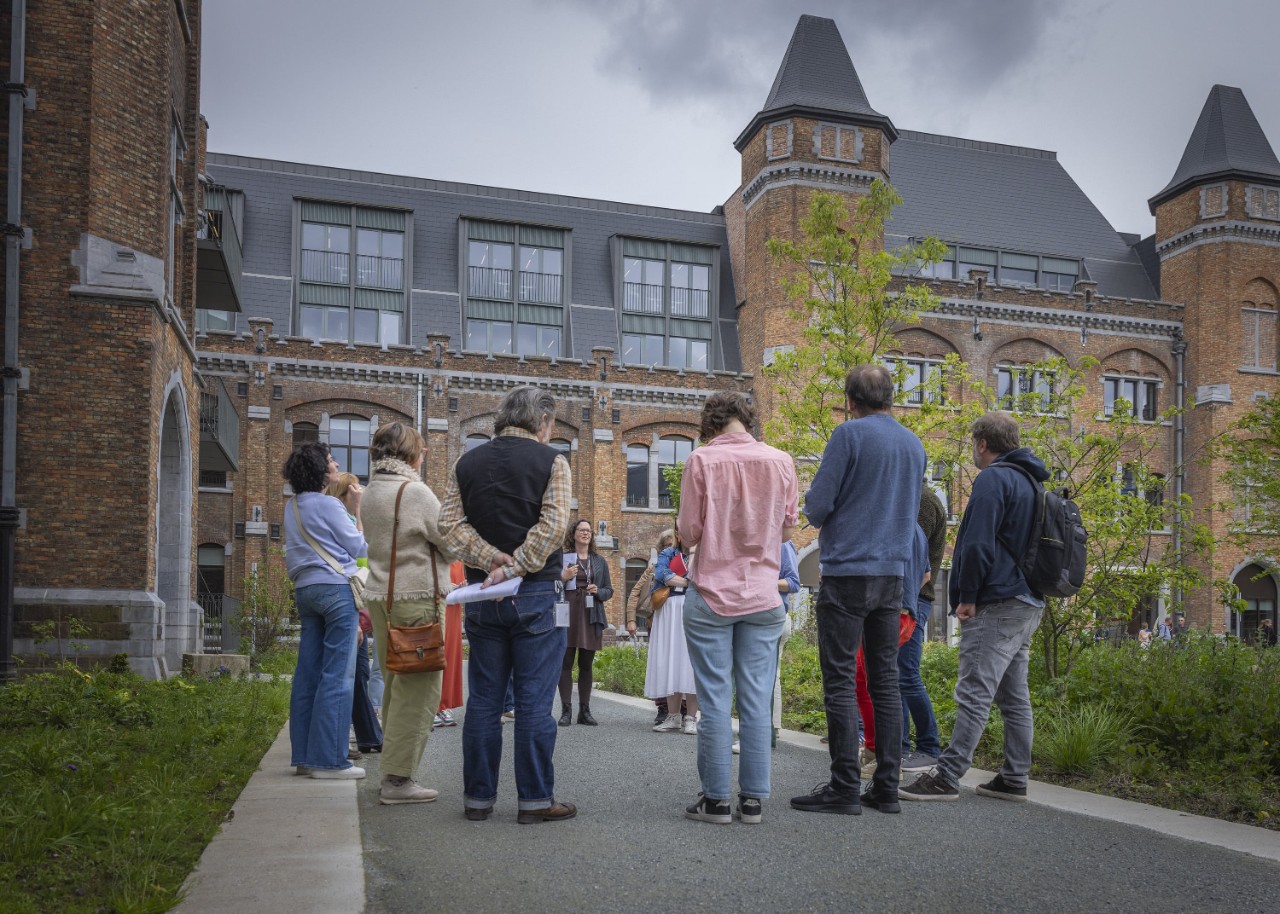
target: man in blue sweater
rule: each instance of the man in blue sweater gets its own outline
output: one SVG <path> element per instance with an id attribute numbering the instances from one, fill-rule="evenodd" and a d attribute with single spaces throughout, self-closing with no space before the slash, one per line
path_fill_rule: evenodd
<path id="1" fill-rule="evenodd" d="M 959 672 L 955 693 L 958 712 L 950 741 L 934 768 L 900 791 L 902 800 L 957 800 L 960 779 L 972 764 L 973 754 L 987 722 L 993 700 L 1003 714 L 1005 763 L 993 780 L 976 788 L 978 795 L 1025 802 L 1033 733 L 1032 711 L 1027 684 L 1029 644 L 1043 614 L 1044 600 L 1030 588 L 1019 566 L 1019 558 L 1031 537 L 1037 508 L 1035 487 L 1017 468 L 991 465 L 997 462 L 1020 465 L 1041 483 L 1050 476 L 1044 465 L 1029 449 L 1020 447 L 1018 424 L 1008 413 L 991 412 L 978 419 L 973 426 L 973 460 L 979 471 L 961 523 L 952 559 L 949 600 L 961 625 Z"/>
<path id="2" fill-rule="evenodd" d="M 815 609 L 831 757 L 831 780 L 807 795 L 791 799 L 793 809 L 857 816 L 863 806 L 897 813 L 902 721 L 897 664 L 899 620 L 905 593 L 915 594 L 921 581 L 904 582 L 912 556 L 926 457 L 920 440 L 890 415 L 894 394 L 892 375 L 881 365 L 862 365 L 850 371 L 846 383 L 847 406 L 855 418 L 840 425 L 831 436 L 804 504 L 806 518 L 820 530 L 821 585 Z M 859 797 L 858 724 L 855 683 L 856 652 L 865 635 L 864 651 L 877 731 L 887 735 L 876 745 L 877 767 L 872 786 Z"/>

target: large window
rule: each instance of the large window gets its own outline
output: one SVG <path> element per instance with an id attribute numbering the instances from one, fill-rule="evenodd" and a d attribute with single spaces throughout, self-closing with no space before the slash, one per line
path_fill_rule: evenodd
<path id="1" fill-rule="evenodd" d="M 1054 372 L 1040 370 L 1025 366 L 999 366 L 996 371 L 997 381 L 997 405 L 1000 410 L 1029 412 L 1046 414 L 1053 412 Z"/>
<path id="2" fill-rule="evenodd" d="M 1130 415 L 1143 421 L 1155 421 L 1158 417 L 1158 382 L 1154 380 L 1126 377 L 1104 377 L 1104 414 L 1109 417 L 1115 414 L 1117 410 L 1128 410 Z"/>
<path id="3" fill-rule="evenodd" d="M 1242 310 L 1241 357 L 1241 366 L 1273 371 L 1277 368 L 1277 311 L 1272 309 L 1245 306 Z"/>
<path id="4" fill-rule="evenodd" d="M 300 335 L 318 340 L 389 345 L 404 342 L 407 293 L 406 262 L 408 219 L 404 212 L 302 200 L 301 209 L 298 298 Z"/>
<path id="5" fill-rule="evenodd" d="M 941 369 L 941 361 L 930 359 L 887 357 L 884 361 L 885 366 L 895 376 L 895 384 L 899 396 L 905 397 L 905 405 L 920 405 L 926 402 L 940 402 L 941 392 L 937 390 L 930 390 L 930 383 Z"/>
<path id="6" fill-rule="evenodd" d="M 292 446 L 295 448 L 303 444 L 320 441 L 319 427 L 315 424 L 304 422 L 297 422 L 292 424 Z"/>
<path id="7" fill-rule="evenodd" d="M 559 358 L 563 353 L 565 253 L 566 235 L 562 230 L 471 221 L 468 226 L 465 315 L 467 351 Z"/>
<path id="8" fill-rule="evenodd" d="M 356 416 L 336 416 L 329 419 L 329 448 L 340 471 L 354 473 L 362 482 L 367 482 L 369 475 L 369 447 L 371 435 L 371 420 Z"/>
<path id="9" fill-rule="evenodd" d="M 650 445 L 632 444 L 627 447 L 627 478 L 626 503 L 628 507 L 652 508 L 670 510 L 673 506 L 670 490 L 663 471 L 665 467 L 683 464 L 693 450 L 693 440 L 682 436 L 665 436 L 654 441 Z"/>
<path id="10" fill-rule="evenodd" d="M 623 239 L 621 285 L 620 289 L 622 360 L 625 365 L 663 366 L 705 373 L 711 368 L 712 317 L 711 310 L 714 249 L 704 247 L 640 239 Z"/>
<path id="11" fill-rule="evenodd" d="M 491 440 L 489 436 L 481 433 L 469 434 L 464 440 L 463 445 L 463 453 L 467 453 Z"/>
<path id="12" fill-rule="evenodd" d="M 931 278 L 970 280 L 970 270 L 985 270 L 988 274 L 988 281 L 994 285 L 1036 287 L 1053 291 L 1071 292 L 1080 274 L 1080 263 L 1076 260 L 1006 251 L 949 245 L 941 262 L 922 268 L 920 275 Z"/>

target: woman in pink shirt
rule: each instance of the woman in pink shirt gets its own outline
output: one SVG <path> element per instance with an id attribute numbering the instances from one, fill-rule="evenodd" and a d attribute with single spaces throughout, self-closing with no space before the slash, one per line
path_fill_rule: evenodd
<path id="1" fill-rule="evenodd" d="M 788 539 L 798 520 L 798 482 L 791 456 L 754 439 L 755 410 L 744 394 L 726 391 L 708 397 L 701 417 L 701 446 L 689 456 L 683 473 L 678 528 L 686 545 L 697 547 L 684 604 L 684 629 L 702 714 L 698 729 L 698 767 L 703 793 L 685 812 L 689 819 L 724 824 L 732 822 L 731 796 L 732 732 L 730 709 L 736 682 L 740 741 L 738 813 L 745 824 L 761 822 L 762 800 L 770 796 L 771 697 L 777 664 L 777 647 L 786 615 L 778 587 L 782 540 Z"/>

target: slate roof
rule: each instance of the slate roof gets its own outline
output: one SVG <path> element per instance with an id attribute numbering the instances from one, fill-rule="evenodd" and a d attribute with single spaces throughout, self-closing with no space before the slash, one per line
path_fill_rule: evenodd
<path id="1" fill-rule="evenodd" d="M 1241 89 L 1216 84 L 1211 90 L 1173 177 L 1167 186 L 1148 201 L 1153 215 L 1158 205 L 1196 183 L 1226 177 L 1257 178 L 1280 182 L 1280 164 Z"/>
<path id="2" fill-rule="evenodd" d="M 764 106 L 734 143 L 740 152 L 762 122 L 791 113 L 805 113 L 836 118 L 840 120 L 879 126 L 888 133 L 891 142 L 898 134 L 889 118 L 872 108 L 834 20 L 810 15 L 801 15 Z"/>
<path id="3" fill-rule="evenodd" d="M 1054 152 L 904 130 L 892 147 L 890 180 L 904 200 L 885 230 L 890 247 L 905 243 L 908 238 L 932 235 L 950 243 L 1025 253 L 1083 259 L 1087 277 L 1097 282 L 1099 295 L 1154 300 L 1157 292 L 1132 245 L 1116 231 L 1058 161 Z"/>

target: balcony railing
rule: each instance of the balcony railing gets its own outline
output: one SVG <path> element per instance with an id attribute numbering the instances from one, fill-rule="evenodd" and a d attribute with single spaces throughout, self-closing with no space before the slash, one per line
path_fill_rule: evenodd
<path id="1" fill-rule="evenodd" d="M 562 276 L 555 274 L 547 274 L 521 271 L 519 275 L 520 289 L 520 301 L 531 303 L 560 304 L 562 300 L 561 296 Z"/>
<path id="2" fill-rule="evenodd" d="M 206 188 L 205 209 L 201 212 L 197 232 L 197 306 L 204 309 L 240 312 L 240 286 L 243 270 L 242 244 L 236 222 L 227 201 L 227 192 L 217 185 Z"/>
<path id="3" fill-rule="evenodd" d="M 624 283 L 623 292 L 623 311 L 652 314 L 662 314 L 664 309 L 663 294 L 663 286 L 637 283 Z"/>
<path id="4" fill-rule="evenodd" d="M 470 266 L 468 270 L 468 293 L 470 297 L 496 299 L 509 301 L 511 297 L 512 270 L 506 269 L 501 269 Z"/>
<path id="5" fill-rule="evenodd" d="M 398 290 L 403 289 L 404 260 L 367 255 L 357 255 L 357 272 L 356 281 L 358 286 Z"/>
<path id="6" fill-rule="evenodd" d="M 671 315 L 679 317 L 688 317 L 705 318 L 709 316 L 708 307 L 708 294 L 707 290 L 682 288 L 673 286 L 671 290 Z"/>
<path id="7" fill-rule="evenodd" d="M 232 401 L 221 378 L 211 377 L 210 389 L 200 392 L 200 428 L 201 432 L 200 471 L 212 470 L 238 471 L 239 449 L 239 418 Z"/>
<path id="8" fill-rule="evenodd" d="M 342 284 L 349 283 L 349 273 L 350 255 L 346 253 L 303 249 L 302 254 L 301 274 L 302 281 Z"/>

